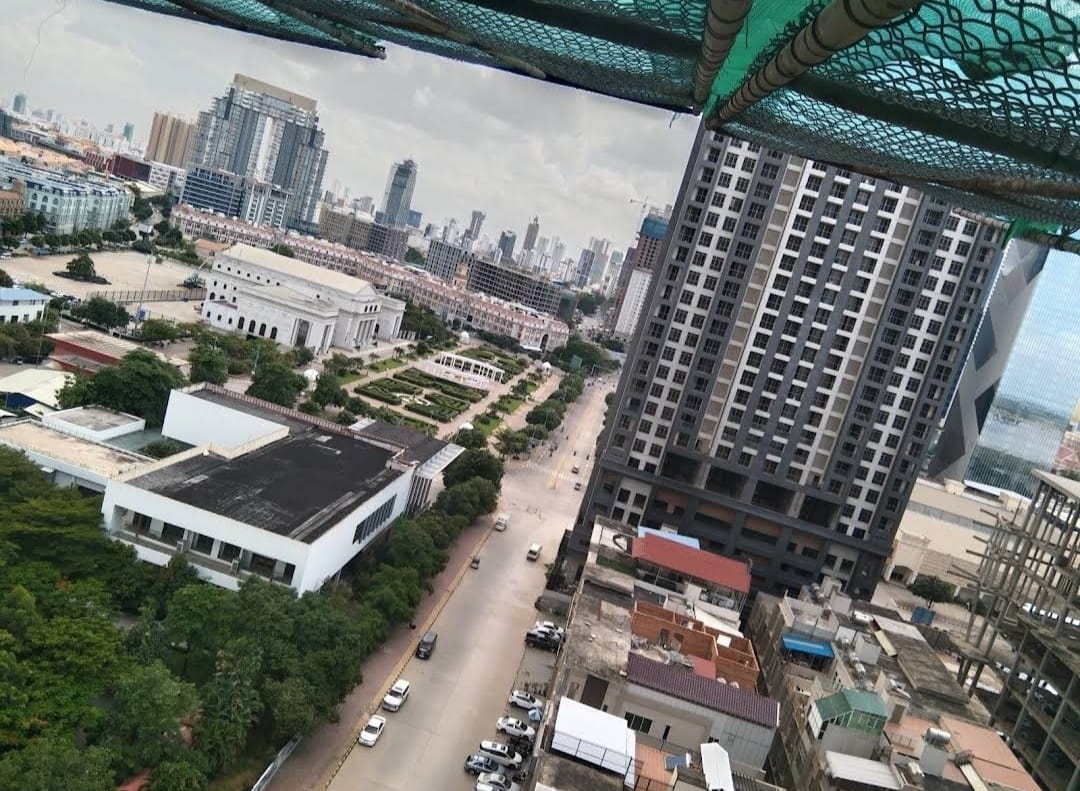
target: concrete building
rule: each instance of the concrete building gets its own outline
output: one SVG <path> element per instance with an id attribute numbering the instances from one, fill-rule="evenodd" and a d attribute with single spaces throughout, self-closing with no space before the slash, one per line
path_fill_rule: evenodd
<path id="1" fill-rule="evenodd" d="M 457 277 L 459 266 L 467 253 L 463 248 L 445 241 L 433 239 L 429 245 L 425 261 L 425 269 L 434 276 L 448 282 L 454 282 Z"/>
<path id="2" fill-rule="evenodd" d="M 145 153 L 146 159 L 176 168 L 182 169 L 187 167 L 193 151 L 195 128 L 193 123 L 167 113 L 155 112 L 153 117 L 150 134 Z"/>
<path id="3" fill-rule="evenodd" d="M 71 331 L 51 333 L 46 336 L 53 342 L 53 350 L 49 357 L 50 363 L 65 371 L 93 373 L 103 367 L 115 365 L 133 351 L 146 348 L 133 342 L 105 333 L 94 330 L 83 329 Z M 159 352 L 150 350 L 159 358 L 186 374 L 190 367 L 186 359 L 169 357 Z"/>
<path id="4" fill-rule="evenodd" d="M 27 105 L 27 99 L 25 94 L 17 93 L 14 98 L 12 109 L 15 114 L 23 116 L 27 115 L 28 110 Z"/>
<path id="5" fill-rule="evenodd" d="M 0 190 L 0 219 L 16 217 L 22 215 L 25 211 L 25 185 L 20 181 L 13 181 L 9 189 Z"/>
<path id="6" fill-rule="evenodd" d="M 286 243 L 297 257 L 291 261 L 301 261 L 326 269 L 359 277 L 372 283 L 383 293 L 410 300 L 429 308 L 449 323 L 465 324 L 493 333 L 509 335 L 526 348 L 539 350 L 561 346 L 569 339 L 569 329 L 565 323 L 553 317 L 454 286 L 431 276 L 367 253 L 354 250 L 343 245 L 253 225 L 180 205 L 173 212 L 172 219 L 186 236 L 220 242 L 245 244 L 265 249 L 279 243 Z"/>
<path id="7" fill-rule="evenodd" d="M 348 349 L 368 347 L 377 339 L 392 340 L 399 335 L 405 303 L 377 293 L 370 283 L 348 275 L 334 272 L 248 245 L 238 244 L 215 255 L 212 270 L 205 276 L 207 292 L 202 317 L 215 328 L 263 337 L 290 346 L 305 346 L 320 355 L 332 346 Z"/>
<path id="8" fill-rule="evenodd" d="M 228 217 L 240 217 L 247 182 L 242 176 L 232 172 L 194 165 L 187 172 L 181 197 L 182 203 L 199 209 L 216 213 Z"/>
<path id="9" fill-rule="evenodd" d="M 179 200 L 183 194 L 187 176 L 187 169 L 180 167 L 172 166 L 165 163 L 149 161 L 150 168 L 147 177 L 147 182 L 163 192 L 173 196 Z"/>
<path id="10" fill-rule="evenodd" d="M 388 177 L 383 203 L 380 209 L 383 214 L 383 222 L 393 228 L 404 228 L 408 226 L 409 214 L 411 210 L 411 202 L 415 186 L 418 169 L 416 164 L 411 158 L 401 162 L 392 164 Z"/>
<path id="11" fill-rule="evenodd" d="M 764 768 L 780 718 L 779 704 L 754 692 L 759 670 L 752 645 L 737 629 L 738 614 L 700 599 L 701 589 L 691 583 L 677 590 L 644 577 L 626 548 L 640 540 L 674 542 L 657 533 L 642 537 L 609 520 L 597 520 L 588 561 L 570 603 L 563 646 L 557 660 L 549 700 L 559 701 L 559 711 L 550 712 L 541 728 L 540 742 L 548 745 L 545 728 L 555 731 L 549 750 L 579 758 L 593 750 L 568 749 L 557 745 L 562 707 L 583 705 L 623 720 L 638 751 L 645 747 L 670 755 L 683 755 L 713 741 L 751 774 Z M 741 576 L 750 587 L 745 565 L 685 546 L 703 556 L 701 563 L 715 564 L 714 571 L 732 576 L 725 564 L 742 567 Z M 643 765 L 631 755 L 626 767 L 606 767 L 625 774 Z M 578 738 L 586 746 L 597 742 L 586 734 Z M 632 788 L 661 788 L 629 782 Z"/>
<path id="12" fill-rule="evenodd" d="M 858 605 L 831 586 L 815 587 L 794 598 L 757 594 L 747 628 L 761 661 L 761 688 L 780 703 L 782 714 L 778 735 L 768 760 L 769 779 L 806 791 L 916 791 L 958 791 L 997 788 L 1037 791 L 1038 787 L 1006 745 L 986 723 L 990 714 L 957 683 L 918 629 L 891 613 Z"/>
<path id="13" fill-rule="evenodd" d="M 241 204 L 239 217 L 243 220 L 258 225 L 263 225 L 275 228 L 285 228 L 289 219 L 289 207 L 294 198 L 290 190 L 265 182 L 249 182 L 245 187 Z"/>
<path id="14" fill-rule="evenodd" d="M 522 247 L 523 251 L 531 251 L 535 248 L 539 233 L 540 224 L 538 216 L 535 216 L 527 227 Z"/>
<path id="15" fill-rule="evenodd" d="M 978 595 L 989 611 L 974 642 L 978 645 L 989 644 L 998 636 L 1004 637 L 1014 649 L 1014 657 L 1003 670 L 1006 682 L 993 710 L 993 722 L 1043 787 L 1052 791 L 1072 791 L 1080 786 L 1080 607 L 1076 594 L 1080 587 L 1080 484 L 1073 480 L 1037 470 L 1031 504 L 1022 514 L 998 518 L 993 534 L 981 557 Z"/>
<path id="16" fill-rule="evenodd" d="M 505 229 L 500 235 L 497 247 L 499 257 L 503 260 L 513 260 L 514 249 L 516 242 L 516 233 Z"/>
<path id="17" fill-rule="evenodd" d="M 661 256 L 670 218 L 654 210 L 648 214 L 639 230 L 635 246 L 629 250 L 617 281 L 611 314 L 614 323 L 611 326 L 614 335 L 623 341 L 632 339 L 644 307 L 653 272 Z"/>
<path id="18" fill-rule="evenodd" d="M 320 213 L 319 226 L 319 236 L 324 239 L 342 244 L 353 249 L 372 252 L 390 259 L 399 261 L 404 259 L 410 233 L 403 227 L 392 227 L 386 224 L 375 222 L 370 216 L 338 211 L 324 205 Z"/>
<path id="19" fill-rule="evenodd" d="M 3 400 L 3 408 L 13 411 L 23 411 L 39 416 L 59 409 L 59 391 L 74 377 L 69 373 L 51 368 L 27 367 L 22 370 L 4 377 L 0 378 L 0 396 Z"/>
<path id="20" fill-rule="evenodd" d="M 316 590 L 381 535 L 397 516 L 427 507 L 433 482 L 462 449 L 397 427 L 354 430 L 205 384 L 172 392 L 162 431 L 164 436 L 192 445 L 192 449 L 109 479 L 102 507 L 105 529 L 112 539 L 131 545 L 141 559 L 161 566 L 183 553 L 201 577 L 217 585 L 235 589 L 249 576 L 257 575 L 303 592 Z"/>
<path id="21" fill-rule="evenodd" d="M 10 190 L 17 181 L 24 194 L 24 210 L 42 214 L 46 219 L 49 231 L 58 234 L 69 234 L 80 229 L 108 229 L 119 219 L 127 219 L 133 199 L 130 192 L 118 184 L 92 177 L 81 177 L 28 165 L 16 159 L 0 156 L 0 190 Z"/>
<path id="22" fill-rule="evenodd" d="M 0 323 L 27 323 L 41 319 L 50 299 L 47 295 L 26 288 L 4 287 L 0 289 Z"/>
<path id="23" fill-rule="evenodd" d="M 881 575 L 934 425 L 946 405 L 997 265 L 1001 232 L 950 212 L 949 208 L 913 190 L 701 130 L 687 166 L 663 256 L 600 443 L 598 457 L 568 550 L 580 559 L 595 515 L 635 524 L 668 524 L 724 554 L 751 559 L 755 590 L 784 592 L 832 575 L 857 597 L 869 598 Z"/>
<path id="24" fill-rule="evenodd" d="M 554 315 L 557 313 L 563 289 L 551 282 L 548 277 L 503 264 L 486 261 L 471 255 L 467 260 L 468 264 L 467 288 L 472 291 L 483 293 L 511 303 L 517 303 L 542 313 Z"/>
<path id="25" fill-rule="evenodd" d="M 617 299 L 617 310 L 613 311 L 615 318 L 613 329 L 613 336 L 626 342 L 633 338 L 640 320 L 647 298 L 652 278 L 652 272 L 647 269 L 628 265 L 624 267 L 626 276 L 623 281 L 625 285 Z"/>
<path id="26" fill-rule="evenodd" d="M 326 133 L 321 129 L 315 100 L 237 73 L 226 94 L 213 99 L 208 110 L 200 113 L 195 130 L 190 164 L 213 172 L 233 174 L 240 179 L 269 184 L 289 194 L 286 221 L 287 227 L 297 227 L 317 221 L 318 202 L 322 194 L 322 182 L 328 154 L 323 146 Z M 185 202 L 200 205 L 187 199 L 185 192 Z"/>
<path id="27" fill-rule="evenodd" d="M 476 242 L 479 238 L 486 214 L 478 210 L 473 210 L 471 214 L 469 226 L 465 234 L 470 242 Z"/>

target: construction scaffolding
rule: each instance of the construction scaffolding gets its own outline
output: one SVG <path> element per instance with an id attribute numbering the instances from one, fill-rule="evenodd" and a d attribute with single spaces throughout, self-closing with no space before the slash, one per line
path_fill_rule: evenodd
<path id="1" fill-rule="evenodd" d="M 973 643 L 980 646 L 1001 636 L 1015 649 L 1011 665 L 999 667 L 1006 680 L 993 712 L 994 723 L 1034 775 L 1046 788 L 1063 791 L 1080 790 L 1080 647 L 1080 482 L 1036 470 L 1036 491 L 1028 510 L 1011 519 L 1000 517 L 979 564 L 979 593 L 988 613 Z"/>

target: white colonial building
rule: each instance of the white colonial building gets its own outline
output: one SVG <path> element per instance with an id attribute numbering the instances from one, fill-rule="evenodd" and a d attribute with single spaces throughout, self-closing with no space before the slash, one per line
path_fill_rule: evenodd
<path id="1" fill-rule="evenodd" d="M 48 296 L 29 289 L 17 287 L 13 288 L 0 288 L 0 323 L 26 323 L 41 319 L 49 300 Z"/>
<path id="2" fill-rule="evenodd" d="M 207 296 L 202 309 L 203 318 L 215 328 L 240 332 L 290 345 L 309 347 L 316 354 L 324 352 L 332 346 L 349 349 L 370 346 L 376 339 L 391 340 L 399 335 L 405 304 L 399 300 L 381 295 L 368 282 L 346 274 L 329 270 L 244 244 L 237 244 L 215 255 L 212 271 L 206 277 Z"/>

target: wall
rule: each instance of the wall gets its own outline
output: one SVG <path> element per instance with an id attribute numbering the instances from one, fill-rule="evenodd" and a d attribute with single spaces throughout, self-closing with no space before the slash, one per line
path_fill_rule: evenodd
<path id="1" fill-rule="evenodd" d="M 166 436 L 194 446 L 204 445 L 210 443 L 226 447 L 236 447 L 266 436 L 280 429 L 284 426 L 241 411 L 232 407 L 218 404 L 178 390 L 173 390 L 170 396 L 162 433 Z"/>
<path id="2" fill-rule="evenodd" d="M 40 319 L 47 300 L 43 298 L 39 300 L 22 299 L 17 306 L 11 302 L 0 302 L 0 323 L 12 323 L 13 319 L 15 323 L 25 323 Z"/>

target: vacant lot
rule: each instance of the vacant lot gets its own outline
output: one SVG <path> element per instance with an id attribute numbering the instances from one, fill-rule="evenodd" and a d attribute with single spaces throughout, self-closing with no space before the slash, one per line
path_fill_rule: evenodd
<path id="1" fill-rule="evenodd" d="M 110 281 L 109 285 L 85 283 L 54 276 L 53 271 L 64 271 L 66 263 L 76 256 L 71 254 L 38 257 L 34 256 L 17 257 L 0 261 L 0 268 L 6 271 L 15 281 L 40 283 L 53 290 L 81 298 L 92 292 L 142 289 L 145 281 L 147 290 L 175 289 L 195 270 L 168 259 L 147 266 L 147 255 L 135 252 L 90 253 L 98 274 Z M 194 316 L 190 306 L 187 311 Z"/>

